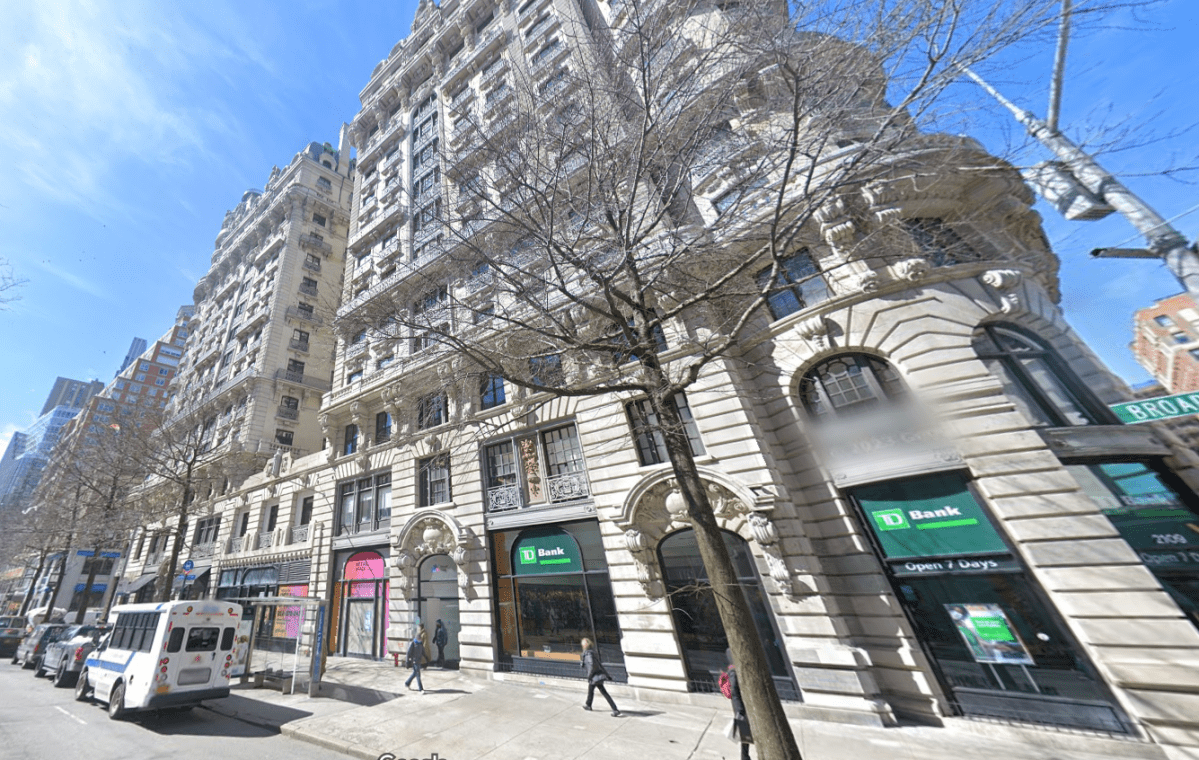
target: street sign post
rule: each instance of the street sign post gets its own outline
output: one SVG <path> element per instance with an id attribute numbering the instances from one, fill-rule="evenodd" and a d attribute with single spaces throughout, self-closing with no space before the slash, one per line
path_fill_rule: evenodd
<path id="1" fill-rule="evenodd" d="M 1181 417 L 1199 413 L 1199 392 L 1188 392 L 1144 400 L 1116 404 L 1109 406 L 1124 424 L 1134 424 Z"/>

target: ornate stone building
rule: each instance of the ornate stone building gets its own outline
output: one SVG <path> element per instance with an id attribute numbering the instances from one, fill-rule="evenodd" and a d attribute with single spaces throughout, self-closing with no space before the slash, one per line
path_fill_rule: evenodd
<path id="1" fill-rule="evenodd" d="M 677 403 L 777 686 L 793 717 L 882 723 L 978 716 L 1127 735 L 1194 756 L 1199 680 L 1199 524 L 1194 457 L 1164 428 L 1120 425 L 1107 406 L 1129 395 L 1067 324 L 1058 305 L 1057 265 L 1019 175 L 966 138 L 914 134 L 892 157 L 841 188 L 804 229 L 803 261 L 788 259 L 804 277 L 781 278 L 739 353 L 711 363 Z M 593 638 L 609 671 L 644 697 L 678 701 L 708 699 L 727 644 L 656 424 L 635 397 L 522 395 L 490 379 L 467 376 L 425 336 L 367 316 L 381 302 L 446 320 L 460 319 L 450 307 L 486 292 L 483 275 L 436 281 L 446 245 L 438 204 L 450 199 L 439 141 L 470 140 L 446 122 L 472 101 L 486 109 L 521 56 L 562 55 L 549 41 L 620 25 L 625 3 L 542 0 L 500 5 L 479 2 L 421 3 L 412 32 L 375 68 L 347 137 L 359 150 L 342 293 L 337 337 L 332 386 L 320 401 L 324 451 L 283 460 L 235 488 L 223 504 L 250 524 L 315 525 L 308 594 L 330 601 L 329 651 L 372 658 L 401 650 L 416 628 L 443 619 L 451 633 L 447 659 L 461 668 L 506 678 L 578 677 L 578 638 Z M 696 206 L 712 218 L 729 191 L 716 176 L 696 184 Z M 277 548 L 240 544 L 233 563 L 266 567 Z M 262 573 L 239 581 L 242 597 L 285 580 Z M 707 327 L 682 320 L 663 326 L 667 344 Z"/>

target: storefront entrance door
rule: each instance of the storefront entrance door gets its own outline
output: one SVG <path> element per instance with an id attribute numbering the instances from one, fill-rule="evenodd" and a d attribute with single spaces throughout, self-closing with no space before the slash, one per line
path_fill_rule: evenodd
<path id="1" fill-rule="evenodd" d="M 345 635 L 346 654 L 350 655 L 373 656 L 373 644 L 375 633 L 375 599 L 366 600 L 347 600 L 347 607 Z"/>
<path id="2" fill-rule="evenodd" d="M 436 629 L 436 621 L 441 620 L 447 632 L 447 642 L 444 647 L 445 666 L 455 667 L 460 659 L 458 638 L 460 630 L 457 567 L 447 555 L 435 555 L 425 559 L 421 564 L 419 580 L 419 609 L 420 621 L 427 634 L 429 661 L 436 662 L 438 651 L 433 641 Z"/>

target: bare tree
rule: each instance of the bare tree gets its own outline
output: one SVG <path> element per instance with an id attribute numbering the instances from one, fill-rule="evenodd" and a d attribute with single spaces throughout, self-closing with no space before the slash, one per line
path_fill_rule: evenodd
<path id="1" fill-rule="evenodd" d="M 714 362 L 739 360 L 746 340 L 763 331 L 775 307 L 809 305 L 852 276 L 847 262 L 864 258 L 898 228 L 893 223 L 871 237 L 856 236 L 845 198 L 883 177 L 935 175 L 946 170 L 1011 171 L 963 139 L 927 134 L 945 89 L 965 67 L 1053 27 L 1054 2 L 855 2 L 799 4 L 791 8 L 769 0 L 622 3 L 620 20 L 609 28 L 596 13 L 564 21 L 557 41 L 485 74 L 484 93 L 448 92 L 452 124 L 443 125 L 440 148 L 414 125 L 411 273 L 401 285 L 343 316 L 342 333 L 407 336 L 412 352 L 443 351 L 442 381 L 459 384 L 466 376 L 503 378 L 532 403 L 548 397 L 613 395 L 648 403 L 651 432 L 663 441 L 741 678 L 741 686 L 761 758 L 792 758 L 800 756 L 693 456 L 677 399 Z"/>
<path id="2" fill-rule="evenodd" d="M 28 280 L 16 277 L 7 259 L 0 257 L 0 310 L 6 310 L 13 301 L 19 300 L 20 296 L 17 293 L 18 288 L 25 284 Z"/>

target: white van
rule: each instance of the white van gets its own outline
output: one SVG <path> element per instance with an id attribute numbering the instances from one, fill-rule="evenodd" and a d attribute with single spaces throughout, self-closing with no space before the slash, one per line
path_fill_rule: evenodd
<path id="1" fill-rule="evenodd" d="M 130 711 L 193 707 L 203 700 L 228 696 L 231 665 L 236 660 L 235 637 L 242 610 L 239 604 L 214 600 L 201 600 L 114 606 L 115 621 L 107 641 L 88 656 L 77 682 L 75 696 L 80 701 L 93 698 L 107 703 L 110 717 L 117 720 Z"/>

